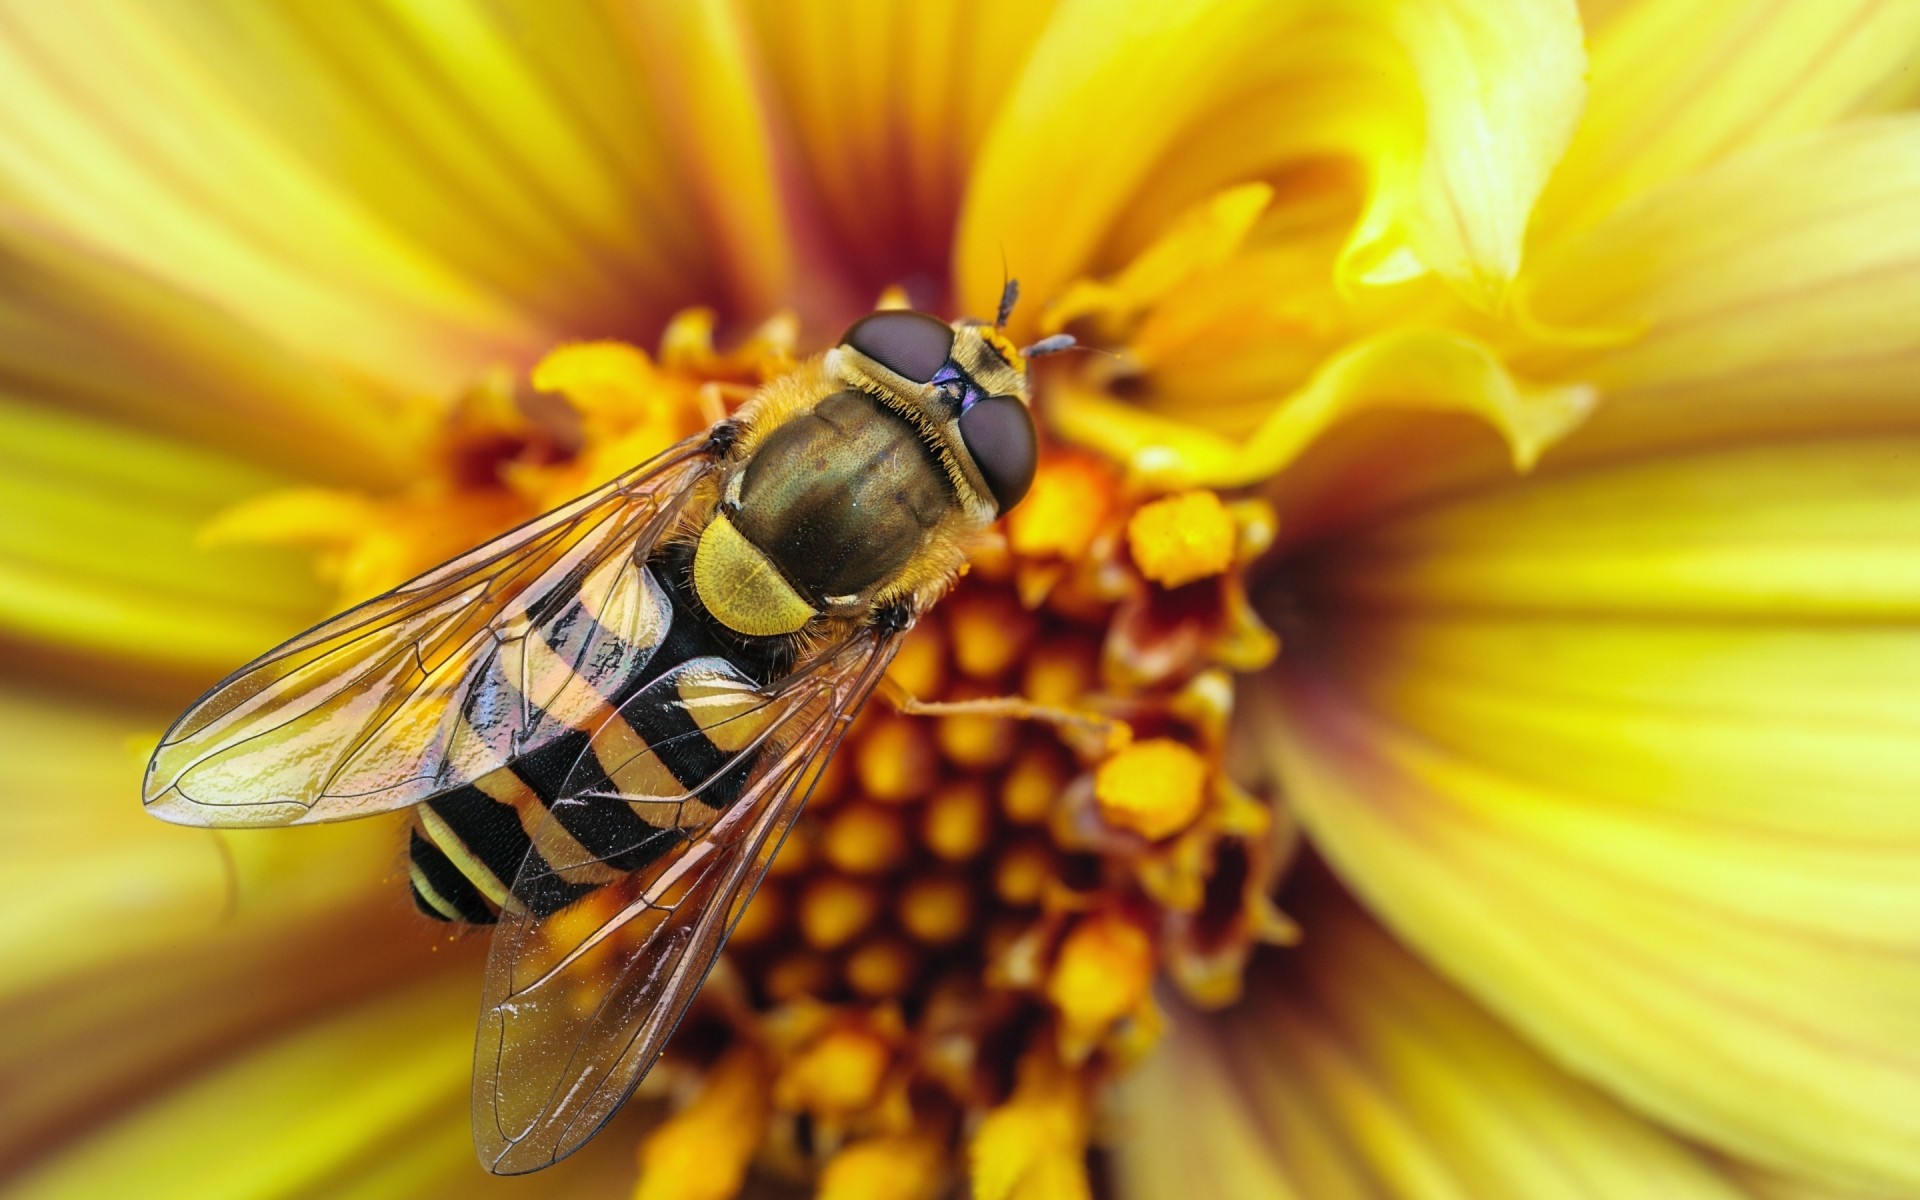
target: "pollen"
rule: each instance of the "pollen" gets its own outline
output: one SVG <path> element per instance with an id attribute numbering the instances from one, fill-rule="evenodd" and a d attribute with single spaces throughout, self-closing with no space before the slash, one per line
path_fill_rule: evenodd
<path id="1" fill-rule="evenodd" d="M 1026 650 L 1035 630 L 1034 620 L 1009 593 L 997 591 L 973 591 L 950 598 L 946 620 L 953 633 L 955 663 L 963 673 L 977 680 L 994 681 L 1013 666 Z"/>
<path id="2" fill-rule="evenodd" d="M 967 932 L 974 913 L 974 891 L 969 881 L 955 877 L 934 877 L 915 880 L 903 890 L 898 907 L 900 919 L 907 932 L 920 941 L 932 945 L 942 945 L 955 941 Z"/>
<path id="3" fill-rule="evenodd" d="M 1137 924 L 1117 916 L 1096 916 L 1078 923 L 1063 941 L 1047 986 L 1047 996 L 1061 1013 L 1070 1031 L 1079 1036 L 1095 1035 L 1138 1008 L 1146 998 L 1156 964 L 1151 941 Z"/>
<path id="4" fill-rule="evenodd" d="M 1070 776 L 1060 754 L 1042 744 L 1031 746 L 1020 754 L 1006 775 L 1001 788 L 1001 807 L 1008 819 L 1018 824 L 1035 824 L 1046 819 Z"/>
<path id="5" fill-rule="evenodd" d="M 1095 777 L 1095 795 L 1101 814 L 1111 824 L 1137 832 L 1152 841 L 1167 837 L 1189 826 L 1203 807 L 1208 765 L 1189 745 L 1167 738 L 1155 738 L 1131 744 L 1109 757 L 1099 768 Z"/>
<path id="6" fill-rule="evenodd" d="M 757 1047 L 743 1042 L 708 1069 L 696 1100 L 649 1133 L 640 1146 L 641 1183 L 635 1193 L 636 1200 L 724 1200 L 737 1194 L 759 1141 L 759 1129 L 766 1120 L 769 1081 L 766 1059 Z"/>
<path id="7" fill-rule="evenodd" d="M 912 697 L 925 699 L 937 695 L 945 681 L 946 651 L 938 622 L 927 621 L 917 625 L 904 636 L 888 672 L 890 679 Z"/>
<path id="8" fill-rule="evenodd" d="M 778 1003 L 789 1003 L 824 993 L 830 988 L 833 978 L 833 969 L 829 960 L 819 954 L 808 951 L 797 951 L 775 959 L 762 970 L 763 986 L 769 998 Z"/>
<path id="9" fill-rule="evenodd" d="M 938 763 L 932 731 L 925 721 L 897 716 L 875 722 L 855 748 L 854 762 L 855 774 L 867 795 L 880 801 L 904 801 L 924 793 L 935 777 Z"/>
<path id="10" fill-rule="evenodd" d="M 958 713 L 940 716 L 937 727 L 937 743 L 948 761 L 958 767 L 979 770 L 995 766 L 1005 761 L 1017 746 L 1017 731 L 1012 720 L 1006 717 L 971 713 Z"/>
<path id="11" fill-rule="evenodd" d="M 996 866 L 994 886 L 999 898 L 1010 905 L 1025 906 L 1037 903 L 1055 872 L 1054 856 L 1045 846 L 1031 842 L 1018 845 L 1003 852 Z"/>
<path id="12" fill-rule="evenodd" d="M 918 954 L 911 945 L 896 937 L 886 936 L 863 944 L 848 955 L 845 966 L 846 981 L 855 992 L 871 999 L 887 999 L 899 996 L 906 992 L 913 981 L 918 962 Z"/>
<path id="13" fill-rule="evenodd" d="M 782 1107 L 833 1116 L 851 1114 L 874 1102 L 892 1058 L 892 1050 L 876 1033 L 857 1025 L 830 1030 L 788 1062 L 775 1087 L 775 1097 Z"/>
<path id="14" fill-rule="evenodd" d="M 903 820 L 898 812 L 868 804 L 861 804 L 842 808 L 833 814 L 821 836 L 819 848 L 826 861 L 848 874 L 878 874 L 899 865 L 908 853 L 908 842 Z"/>
<path id="15" fill-rule="evenodd" d="M 1112 473 L 1095 459 L 1077 456 L 1065 456 L 1042 462 L 1028 495 L 1009 516 L 1007 526 L 1010 545 L 1017 553 L 1028 556 L 1079 559 L 1086 554 L 1107 519 L 1116 486 Z"/>
<path id="16" fill-rule="evenodd" d="M 928 848 L 939 858 L 952 862 L 964 862 L 976 856 L 983 848 L 991 831 L 992 815 L 984 784 L 977 780 L 963 779 L 947 785 L 930 798 L 924 810 L 922 836 Z"/>
<path id="17" fill-rule="evenodd" d="M 740 945 L 751 945 L 764 940 L 780 929 L 784 922 L 785 901 L 779 888 L 769 882 L 757 891 L 735 925 L 731 940 Z"/>
<path id="18" fill-rule="evenodd" d="M 1037 646 L 1026 662 L 1022 690 L 1027 697 L 1038 704 L 1066 708 L 1076 705 L 1097 683 L 1097 646 L 1080 639 L 1063 638 Z"/>
<path id="19" fill-rule="evenodd" d="M 1145 577 L 1165 587 L 1174 588 L 1225 572 L 1233 563 L 1237 530 L 1232 516 L 1216 494 L 1202 490 L 1164 498 L 1140 507 L 1126 526 L 1132 559 Z"/>
<path id="20" fill-rule="evenodd" d="M 945 1152 L 940 1140 L 930 1135 L 916 1134 L 867 1138 L 838 1153 L 822 1170 L 816 1200 L 931 1200 L 944 1192 Z"/>
<path id="21" fill-rule="evenodd" d="M 846 944 L 869 926 L 878 913 L 881 897 L 873 887 L 863 882 L 836 876 L 824 876 L 811 881 L 801 896 L 798 914 L 800 930 L 809 944 L 820 949 L 832 949 Z"/>

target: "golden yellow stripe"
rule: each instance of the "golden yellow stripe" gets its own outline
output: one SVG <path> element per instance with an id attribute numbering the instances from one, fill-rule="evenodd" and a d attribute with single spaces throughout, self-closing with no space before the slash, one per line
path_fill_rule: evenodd
<path id="1" fill-rule="evenodd" d="M 409 863 L 410 881 L 417 894 L 445 919 L 454 922 L 463 922 L 467 919 L 460 914 L 457 908 L 440 896 L 417 864 Z"/>
<path id="2" fill-rule="evenodd" d="M 686 789 L 660 759 L 658 755 L 625 718 L 616 713 L 610 715 L 594 732 L 591 745 L 604 773 L 611 779 L 622 795 L 636 801 L 651 799 L 676 800 L 685 794 Z"/>
<path id="3" fill-rule="evenodd" d="M 620 873 L 602 866 L 596 856 L 580 843 L 558 818 L 553 816 L 527 783 L 511 768 L 493 772 L 475 782 L 474 786 L 489 797 L 514 808 L 518 821 L 536 849 L 562 879 L 572 883 L 604 884 L 620 877 Z"/>
<path id="4" fill-rule="evenodd" d="M 500 880 L 465 845 L 429 805 L 420 805 L 415 811 L 423 832 L 483 894 L 497 906 L 505 910 L 519 911 L 523 908 L 511 895 L 508 885 Z"/>
<path id="5" fill-rule="evenodd" d="M 677 687 L 681 702 L 697 726 L 717 748 L 728 753 L 737 753 L 749 747 L 770 727 L 783 710 L 771 703 L 763 693 L 741 678 L 708 671 L 685 671 L 678 676 Z"/>

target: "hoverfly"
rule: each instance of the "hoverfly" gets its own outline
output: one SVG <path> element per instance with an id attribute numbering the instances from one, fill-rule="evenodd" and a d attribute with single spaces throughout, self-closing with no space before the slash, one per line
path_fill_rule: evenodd
<path id="1" fill-rule="evenodd" d="M 414 902 L 429 918 L 494 925 L 472 1082 L 475 1144 L 487 1169 L 509 1175 L 543 1168 L 580 1147 L 622 1106 L 665 1047 L 845 729 L 881 677 L 905 632 L 956 580 L 970 537 L 1021 500 L 1035 475 L 1037 449 L 1024 356 L 1001 332 L 1016 289 L 1009 284 L 996 325 L 889 309 L 859 319 L 836 346 L 759 389 L 734 416 L 580 498 L 291 640 L 220 682 L 163 737 L 145 775 L 144 802 L 157 816 L 187 825 L 241 827 L 308 824 L 413 808 L 408 867 Z M 1059 336 L 1026 349 L 1037 355 L 1071 344 Z"/>

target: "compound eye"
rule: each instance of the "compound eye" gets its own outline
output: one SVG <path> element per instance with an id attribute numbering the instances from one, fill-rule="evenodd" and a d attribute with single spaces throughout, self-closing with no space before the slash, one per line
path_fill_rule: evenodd
<path id="1" fill-rule="evenodd" d="M 927 314 L 909 310 L 889 310 L 874 313 L 855 322 L 843 336 L 842 343 L 859 351 L 902 377 L 917 383 L 929 383 L 949 357 L 954 337 L 953 329 L 947 323 Z"/>
<path id="2" fill-rule="evenodd" d="M 1004 514 L 1024 497 L 1033 481 L 1037 463 L 1037 434 L 1028 406 L 1013 396 L 990 396 L 976 402 L 959 417 L 959 429 L 964 444 L 995 497 L 999 512 Z"/>

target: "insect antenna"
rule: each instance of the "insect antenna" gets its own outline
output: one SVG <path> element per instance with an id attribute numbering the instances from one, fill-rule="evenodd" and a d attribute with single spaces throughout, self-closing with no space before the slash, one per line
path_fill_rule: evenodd
<path id="1" fill-rule="evenodd" d="M 1022 349 L 1021 354 L 1027 358 L 1041 357 L 1066 351 L 1072 349 L 1093 349 L 1089 347 L 1081 347 L 1073 335 L 1065 333 L 1058 333 L 1042 339 Z"/>

